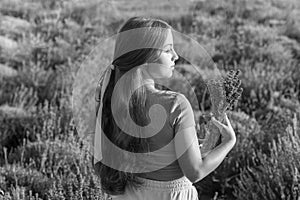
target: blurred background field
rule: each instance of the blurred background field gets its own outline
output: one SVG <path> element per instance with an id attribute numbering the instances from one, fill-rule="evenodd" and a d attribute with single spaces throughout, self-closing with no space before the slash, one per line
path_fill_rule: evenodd
<path id="1" fill-rule="evenodd" d="M 201 199 L 233 199 L 254 200 L 261 199 L 272 200 L 279 199 L 300 200 L 300 16 L 300 2 L 296 0 L 242 0 L 162 1 L 99 0 L 95 1 L 72 0 L 0 0 L 0 199 L 103 199 L 100 189 L 99 181 L 93 173 L 90 156 L 76 130 L 72 110 L 72 84 L 81 63 L 103 36 L 116 33 L 122 23 L 132 16 L 141 15 L 161 18 L 171 24 L 175 30 L 188 35 L 199 42 L 207 51 L 217 65 L 225 69 L 240 69 L 242 84 L 244 91 L 238 105 L 228 113 L 238 138 L 235 147 L 217 170 L 201 181 L 195 184 Z M 200 104 L 192 107 L 200 107 L 200 114 L 209 109 L 209 97 L 200 77 L 184 67 L 189 65 L 184 59 L 180 58 L 177 63 L 179 72 L 189 79 Z M 202 129 L 197 125 L 197 130 L 200 136 Z"/>

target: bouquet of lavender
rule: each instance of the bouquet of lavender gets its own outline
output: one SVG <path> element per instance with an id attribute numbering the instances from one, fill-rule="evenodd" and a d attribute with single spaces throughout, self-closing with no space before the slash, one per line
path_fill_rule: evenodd
<path id="1" fill-rule="evenodd" d="M 226 111 L 232 109 L 236 106 L 239 99 L 243 91 L 243 90 L 240 86 L 242 81 L 238 79 L 238 75 L 240 74 L 240 70 L 230 70 L 226 77 L 216 80 L 209 81 L 207 85 L 210 93 L 210 97 L 212 105 L 211 113 L 200 117 L 200 126 L 202 126 L 202 130 L 206 130 L 206 133 L 201 149 L 202 156 L 205 157 L 209 151 L 211 151 L 217 144 L 220 139 L 220 134 L 219 130 L 210 120 L 213 115 L 217 120 L 222 122 L 224 119 L 224 115 Z"/>

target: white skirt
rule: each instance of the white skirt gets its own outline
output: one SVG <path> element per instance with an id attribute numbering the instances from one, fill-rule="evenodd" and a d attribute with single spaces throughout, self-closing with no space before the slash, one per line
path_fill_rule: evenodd
<path id="1" fill-rule="evenodd" d="M 130 186 L 126 186 L 125 193 L 122 195 L 109 195 L 105 194 L 105 200 L 199 200 L 197 190 L 187 178 L 187 177 L 183 176 L 183 177 L 175 180 L 169 181 L 158 181 L 137 177 L 145 183 L 137 188 Z"/>

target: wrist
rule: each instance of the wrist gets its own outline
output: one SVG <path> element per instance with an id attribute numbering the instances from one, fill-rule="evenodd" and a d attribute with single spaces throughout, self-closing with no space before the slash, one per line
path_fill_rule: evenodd
<path id="1" fill-rule="evenodd" d="M 233 145 L 236 143 L 236 137 L 232 136 L 233 137 L 222 137 L 222 142 L 227 143 L 229 143 Z"/>

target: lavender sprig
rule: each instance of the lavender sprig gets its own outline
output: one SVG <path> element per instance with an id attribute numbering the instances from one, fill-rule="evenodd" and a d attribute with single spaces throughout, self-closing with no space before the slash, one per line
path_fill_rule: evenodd
<path id="1" fill-rule="evenodd" d="M 223 120 L 224 113 L 228 110 L 232 109 L 236 106 L 239 99 L 243 91 L 241 87 L 241 82 L 238 78 L 239 73 L 240 75 L 240 70 L 230 70 L 226 77 L 218 80 L 213 80 L 208 83 L 208 87 L 210 91 L 212 106 L 211 112 L 207 115 L 200 117 L 200 126 L 204 124 L 208 124 L 206 128 L 207 132 L 204 141 L 202 145 L 201 152 L 203 155 L 207 155 L 208 152 L 215 147 L 220 138 L 220 134 L 218 128 L 212 124 L 210 120 L 212 116 L 221 121 Z"/>

